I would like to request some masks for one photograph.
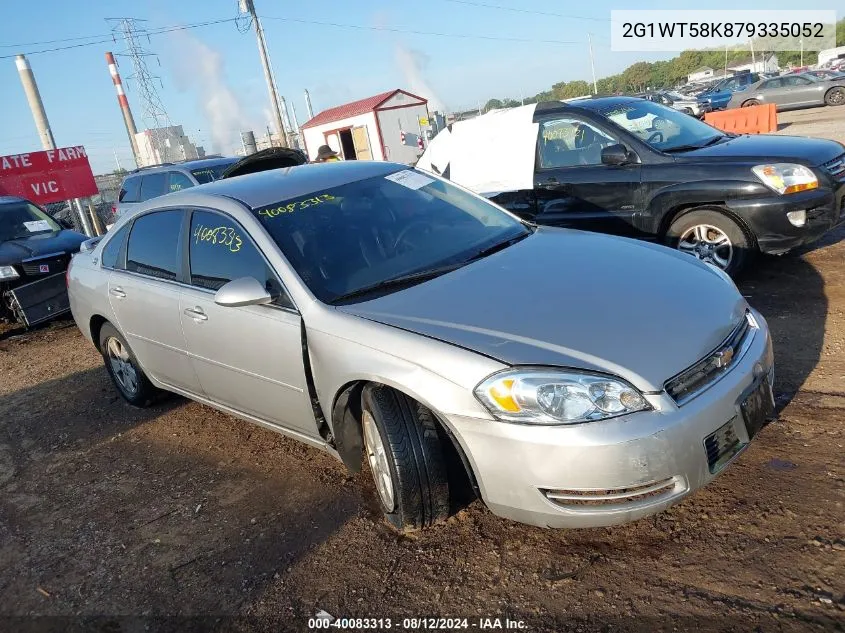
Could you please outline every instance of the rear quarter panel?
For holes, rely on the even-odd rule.
[[[68,293],[71,312],[78,328],[86,338],[96,346],[97,342],[92,340],[91,329],[91,321],[93,316],[100,316],[114,323],[114,319],[108,298],[108,271],[100,268],[98,264],[99,248],[93,251],[78,253],[73,257],[68,276]]]

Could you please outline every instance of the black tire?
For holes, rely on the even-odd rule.
[[[825,103],[830,106],[838,106],[845,105],[845,88],[839,87],[833,87],[825,95]]]
[[[731,254],[727,267],[719,265],[730,275],[736,275],[752,260],[757,248],[753,238],[739,223],[717,208],[700,208],[681,215],[672,222],[666,234],[666,241],[671,247],[698,257],[704,258],[680,246],[681,238],[695,227],[703,225],[714,227],[723,233],[730,240]]]
[[[141,368],[130,347],[120,332],[109,323],[104,323],[100,330],[99,346],[104,362],[107,371],[119,393],[131,405],[142,408],[150,405],[158,393]],[[128,357],[126,362],[134,369],[137,387],[133,390],[124,385],[111,361],[109,348],[112,338],[117,341]]]
[[[382,497],[377,495],[386,519],[393,527],[401,532],[421,529],[445,520],[449,513],[449,486],[446,462],[439,437],[436,422],[431,411],[406,395],[384,385],[370,384],[363,389],[361,397],[362,416],[371,415],[385,449],[393,487],[393,507],[387,507]]]
[[[741,107],[750,107],[760,105],[759,101],[755,99],[751,99],[744,101],[741,105]]]

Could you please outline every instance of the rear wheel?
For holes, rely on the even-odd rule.
[[[362,422],[365,452],[382,509],[388,522],[399,531],[408,531],[427,527],[447,518],[449,511],[449,487],[446,462],[433,415],[426,407],[394,389],[382,385],[370,384],[362,392]]]
[[[827,92],[825,96],[825,103],[830,106],[836,106],[845,104],[845,88],[838,87],[834,87]]]
[[[760,105],[759,101],[755,99],[751,99],[744,101],[741,105],[741,107],[750,107]]]
[[[753,240],[737,222],[722,212],[714,209],[698,209],[685,214],[673,221],[667,232],[667,239],[671,246],[719,268],[732,275],[740,271],[752,257]]]
[[[105,323],[100,330],[99,346],[103,357],[106,368],[115,386],[126,401],[131,404],[138,407],[146,407],[151,403],[157,391],[146,376],[125,339],[110,323]]]

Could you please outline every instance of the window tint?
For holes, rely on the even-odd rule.
[[[591,125],[575,119],[563,118],[543,122],[538,140],[539,146],[539,159],[541,168],[554,168],[601,164],[601,149],[615,143],[615,141]]]
[[[247,235],[243,228],[231,219],[219,214],[202,211],[194,211],[191,218],[190,261],[190,281],[192,285],[216,291],[230,281],[244,277],[252,277],[263,283],[272,296],[283,294],[281,285],[276,279],[263,257]],[[288,298],[285,296],[276,302],[287,307],[293,307]]]
[[[174,172],[169,172],[168,188],[167,189],[168,192],[173,192],[192,187],[194,184],[186,175],[180,172],[172,171]]]
[[[108,268],[123,268],[123,262],[118,260],[128,229],[128,225],[126,225],[110,238],[102,250],[101,261],[102,266]]]
[[[143,175],[140,190],[140,201],[145,201],[163,195],[165,190],[167,175],[165,172],[158,172],[158,173]]]
[[[769,80],[760,86],[761,89],[769,89],[780,88],[783,84],[783,79],[779,78]]]
[[[118,199],[121,202],[138,202],[140,199],[140,192],[141,176],[132,176],[125,179],[122,185]]]
[[[800,86],[807,85],[813,83],[812,81],[806,78],[798,76],[794,77],[783,78],[784,85],[789,86]]]
[[[167,280],[178,280],[180,252],[179,248],[182,211],[161,211],[140,216],[134,221],[129,238],[127,252],[127,270]]]

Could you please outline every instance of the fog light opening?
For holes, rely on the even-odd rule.
[[[806,214],[806,210],[800,210],[798,211],[791,211],[786,214],[789,221],[792,225],[797,227],[801,227],[805,225],[807,216]]]

